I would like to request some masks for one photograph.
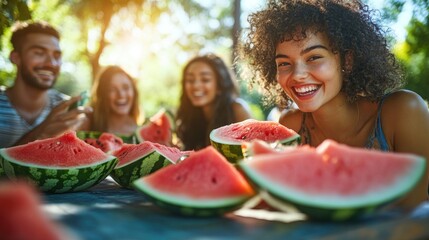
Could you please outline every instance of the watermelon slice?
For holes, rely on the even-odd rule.
[[[254,195],[254,191],[249,184],[237,169],[232,165],[218,152],[213,147],[209,146],[201,150],[191,153],[189,157],[177,164],[168,166],[152,174],[134,181],[134,186],[160,207],[178,214],[194,216],[209,216],[220,215],[234,210],[238,208]]]
[[[173,147],[169,147],[156,143],[146,141],[139,144],[126,144],[122,146],[123,147],[112,154],[119,159],[119,163],[111,173],[112,178],[120,185],[127,188],[132,188],[131,182],[143,176],[145,176],[158,170],[170,164],[173,164],[183,157],[189,155],[190,151],[181,151],[178,149]]]
[[[281,209],[283,204],[292,204],[299,210],[314,219],[333,220],[346,220],[358,217],[373,212],[377,209],[400,198],[410,191],[423,176],[426,162],[424,158],[415,155],[399,153],[391,153],[351,147],[326,139],[318,148],[304,147],[298,147],[296,151],[283,154],[275,153],[257,155],[246,161],[242,161],[238,164],[248,178],[258,186],[264,199],[270,204]]]
[[[175,125],[174,118],[173,114],[169,111],[165,109],[162,109],[155,114],[155,115],[150,118],[148,122],[141,126],[136,130],[136,134],[138,142],[148,141],[162,144],[168,146],[172,146],[172,134],[175,130]]]
[[[41,208],[41,201],[39,193],[31,186],[23,182],[15,182],[5,181],[0,183],[0,238],[3,240],[25,239],[48,240],[69,239],[58,225],[45,215]]]
[[[300,135],[294,131],[274,121],[261,121],[252,119],[248,119],[241,122],[231,124],[212,130],[210,134],[211,145],[213,146],[229,160],[232,164],[244,158],[242,150],[242,146],[243,142],[249,142],[256,139],[262,140],[266,142],[275,144],[279,143],[283,145],[298,145],[300,142]]]
[[[122,138],[119,137],[111,133],[104,132],[100,134],[98,138],[85,138],[84,141],[89,144],[95,147],[100,149],[104,152],[107,153],[111,153],[121,148],[124,143],[122,139]]]
[[[297,146],[280,145],[275,142],[274,143],[270,143],[257,139],[256,139],[249,142],[243,142],[242,145],[242,149],[243,155],[245,158],[249,158],[255,155],[265,154],[270,153],[278,153],[283,154],[291,152],[298,150]],[[302,150],[304,148],[312,148],[308,145],[304,145],[299,147],[299,150]]]
[[[118,160],[115,157],[108,155],[100,150],[89,145],[77,137],[75,132],[68,132],[60,136],[47,139],[34,141],[27,144],[13,147],[0,149],[0,162],[7,176],[12,179],[19,178],[26,178],[36,183],[42,191],[59,193],[83,190],[93,186],[103,180],[113,169],[116,165]]]
[[[105,132],[91,131],[77,131],[76,133],[77,137],[83,140],[92,145],[101,149],[100,143],[96,143],[96,140],[106,141],[113,142],[118,142],[118,140],[123,143],[135,144],[137,141],[136,136],[133,134],[129,136],[119,135],[114,134]],[[99,138],[103,135],[102,139]]]

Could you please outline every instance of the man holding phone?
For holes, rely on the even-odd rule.
[[[0,87],[0,148],[23,144],[39,139],[57,136],[69,130],[77,130],[88,112],[92,112],[92,108],[84,107],[69,109],[72,104],[80,100],[80,96],[70,97],[53,89],[55,83],[60,72],[61,62],[61,50],[59,45],[60,35],[54,27],[44,22],[19,22],[14,25],[11,40],[13,48],[10,54],[10,60],[17,66],[17,74],[13,85],[8,88]]]

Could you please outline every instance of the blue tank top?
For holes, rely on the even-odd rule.
[[[383,151],[390,151],[390,148],[388,144],[382,128],[381,119],[381,113],[382,105],[384,101],[385,97],[383,97],[379,103],[377,111],[377,117],[375,125],[372,132],[368,138],[365,145],[365,148],[372,149],[377,149]],[[301,135],[302,144],[310,144],[311,142],[311,136],[309,131],[305,123],[307,113],[303,113],[303,117],[302,121],[301,128],[298,133]]]

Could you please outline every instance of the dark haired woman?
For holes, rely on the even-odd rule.
[[[209,134],[212,129],[229,124],[251,118],[251,114],[247,105],[244,101],[238,98],[238,91],[232,74],[222,59],[213,54],[206,54],[194,58],[189,61],[184,68],[182,79],[182,94],[180,100],[180,105],[177,112],[177,117],[178,127],[177,134],[185,150],[197,150],[209,145]]]

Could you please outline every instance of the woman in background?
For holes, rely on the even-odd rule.
[[[138,102],[139,97],[136,83],[132,77],[120,67],[116,66],[107,66],[101,73],[94,84],[91,92],[91,106],[93,109],[93,114],[91,118],[89,130],[103,132],[107,132],[122,136],[129,136],[133,134],[141,122],[141,114]]]
[[[247,104],[237,96],[239,95],[235,80],[223,60],[214,54],[205,54],[207,55],[196,56],[187,63],[183,70],[182,83],[182,94],[180,100],[180,105],[177,112],[177,118],[178,126],[177,135],[182,143],[185,150],[196,150],[210,145],[209,135],[210,131],[218,127],[252,118]]]

